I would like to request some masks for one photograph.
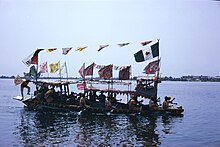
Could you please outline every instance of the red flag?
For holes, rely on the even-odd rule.
[[[33,55],[33,57],[31,59],[31,64],[38,64],[38,53],[43,50],[45,49],[37,49]]]
[[[85,76],[92,75],[93,75],[93,68],[95,65],[95,63],[93,63],[87,67],[86,68],[84,71]]]
[[[112,77],[112,69],[113,65],[107,65],[109,66],[105,66],[98,71],[98,73],[100,77],[100,78],[109,79]]]
[[[85,76],[84,72],[85,70],[85,64],[84,62],[82,66],[79,70],[80,75],[83,79]]]
[[[146,74],[155,74],[158,70],[159,72],[159,61],[161,60],[158,60],[151,62],[146,66],[144,70]]]
[[[81,90],[85,90],[86,86],[86,83],[78,83],[77,86],[78,89]]]
[[[128,80],[130,77],[130,72],[131,66],[127,66],[127,67],[120,70],[119,73],[119,80]]]

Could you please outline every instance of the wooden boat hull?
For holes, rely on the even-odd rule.
[[[178,116],[181,115],[184,110],[181,107],[168,109],[169,110],[164,110],[160,107],[157,108],[153,110],[149,109],[148,105],[142,105],[139,109],[135,110],[129,110],[127,104],[119,103],[118,102],[117,107],[113,108],[98,107],[92,106],[94,107],[80,107],[79,105],[73,104],[60,103],[52,102],[48,103],[48,102],[37,100],[39,99],[33,98],[35,99],[29,99],[22,101],[26,106],[27,108],[35,110],[41,110],[64,111],[68,111],[83,112],[83,114],[107,114],[132,114],[151,115],[159,115],[163,114],[170,115]]]

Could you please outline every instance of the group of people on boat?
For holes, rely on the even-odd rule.
[[[105,95],[103,91],[98,91],[101,93],[98,95],[95,93],[98,92],[94,90],[90,90],[85,93],[80,93],[75,97],[75,101],[78,101],[78,105],[76,102],[75,104],[81,107],[89,107],[102,108],[108,110],[112,109],[112,108],[117,106],[117,104],[116,93],[112,93],[108,92],[107,96]],[[51,85],[49,89],[47,84],[43,84],[39,86],[38,85],[37,89],[34,94],[37,99],[48,102],[48,103],[55,102],[60,102],[60,100],[57,100],[62,97],[59,92],[60,91],[55,91],[55,86]],[[130,99],[127,104],[129,110],[134,111],[132,110],[137,111],[141,109],[143,105],[142,104],[143,100],[139,101],[138,102],[138,97],[139,95],[135,93],[136,94],[132,94]],[[151,97],[148,104],[149,110],[155,110],[159,108],[160,104],[158,104],[158,100],[156,97],[152,96]],[[162,105],[163,110],[166,110],[170,108],[171,104],[175,98],[172,101],[170,96],[165,96],[164,101]],[[30,91],[30,87],[28,86],[29,80],[25,81],[21,84],[21,94],[23,98],[23,92],[24,88],[27,88],[28,92],[29,95]]]

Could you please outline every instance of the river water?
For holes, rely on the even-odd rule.
[[[136,115],[111,115],[107,116],[103,115],[81,116],[74,112],[39,112],[27,110],[21,102],[13,99],[14,96],[20,95],[19,86],[14,86],[13,80],[0,79],[0,146],[4,147],[17,146],[57,146],[61,147],[86,146],[149,146],[174,147],[179,146],[184,147],[195,146],[220,147],[220,106],[220,83],[202,82],[162,82],[159,86],[159,95],[163,101],[164,96],[168,95],[176,98],[175,101],[185,109],[183,117],[165,117],[159,116],[151,117]]]

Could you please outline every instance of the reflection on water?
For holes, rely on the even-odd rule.
[[[27,146],[159,146],[163,138],[163,134],[160,133],[164,131],[164,134],[168,134],[172,132],[172,128],[174,127],[173,118],[165,117],[149,117],[137,115],[113,115],[109,116],[103,115],[80,116],[76,113],[47,112],[37,112],[22,110],[20,114],[21,114],[21,121],[17,128],[15,133],[19,139],[22,145]]]

